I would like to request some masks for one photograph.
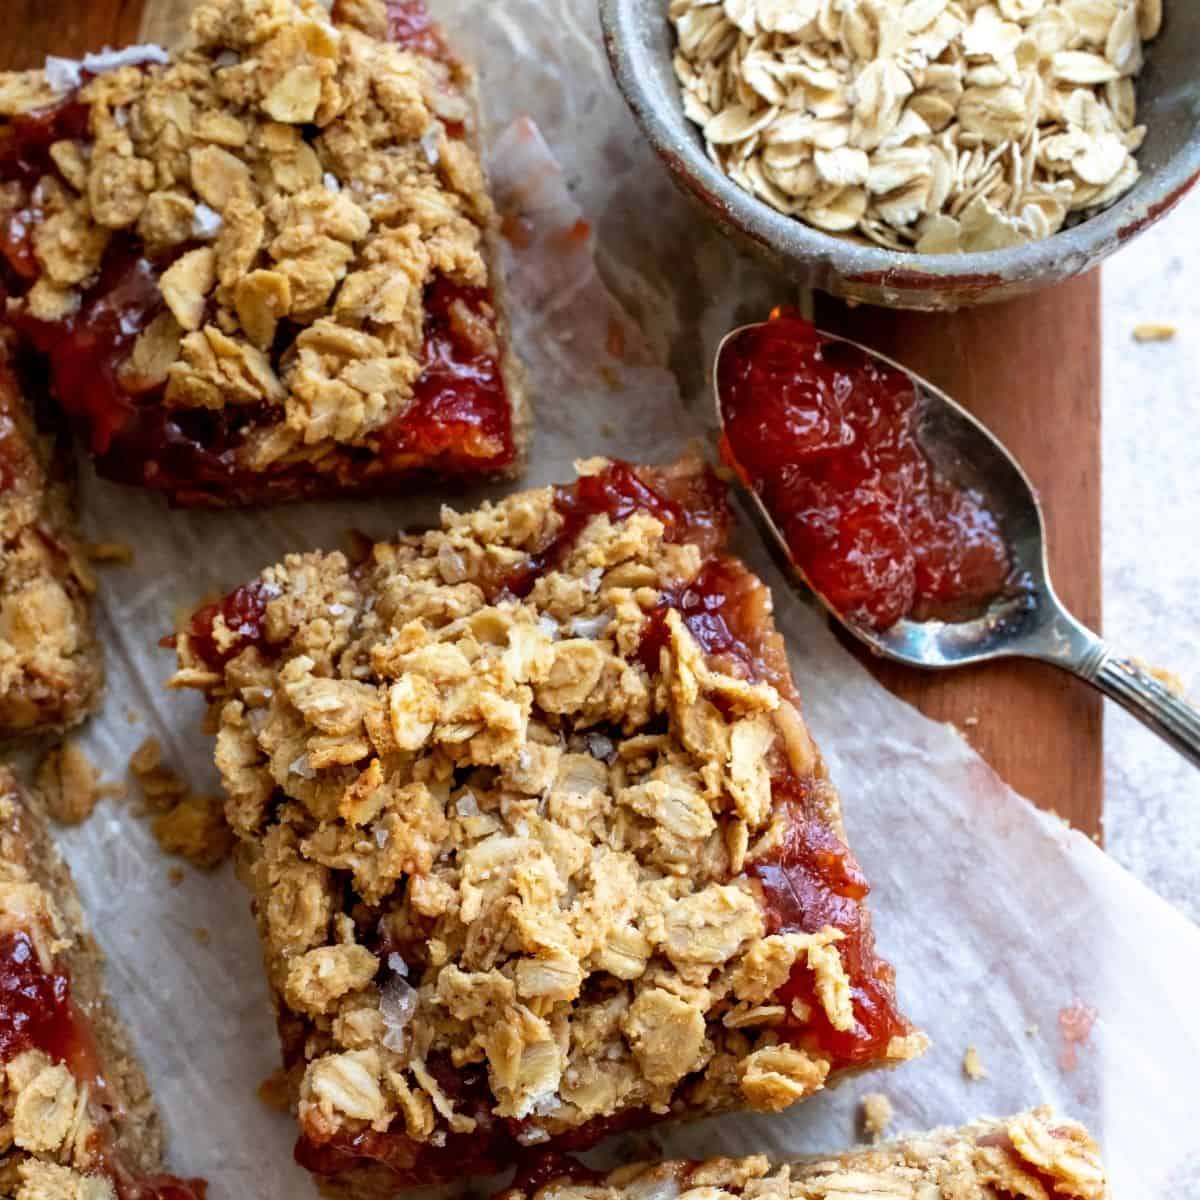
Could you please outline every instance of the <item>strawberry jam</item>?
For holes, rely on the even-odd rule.
[[[265,586],[258,582],[237,588],[219,601],[206,605],[193,614],[189,627],[189,643],[194,652],[214,671],[221,671],[225,664],[250,645],[263,645],[265,641],[264,622],[269,596]],[[222,618],[226,629],[234,636],[229,644],[219,647],[214,632],[214,626],[218,617]]]
[[[1006,588],[1010,572],[1008,550],[995,518],[977,493],[959,488],[937,474],[919,445],[917,397],[909,377],[848,344],[824,337],[805,320],[776,312],[768,323],[745,330],[724,347],[718,366],[718,388],[724,424],[722,454],[762,499],[800,571],[835,610],[872,628],[885,629],[904,617],[955,619],[976,614]]]
[[[65,974],[45,971],[42,967],[32,940],[26,932],[17,930],[0,938],[0,1061],[7,1062],[26,1050],[41,1049],[56,1061],[66,1062],[74,1068],[87,1060],[87,1069],[81,1073],[84,1078],[95,1077],[94,1052],[83,1043],[71,999],[70,981]]]
[[[494,312],[489,289],[464,287],[441,275],[424,293],[426,316],[422,354],[423,371],[415,383],[411,402],[379,435],[380,452],[398,465],[431,466],[452,470],[496,469],[511,463],[514,453],[510,405],[498,355]]]
[[[697,543],[706,553],[724,540],[729,518],[723,487],[711,473],[669,475],[615,460],[595,474],[583,476],[573,484],[555,487],[555,507],[561,520],[553,539],[504,579],[502,590],[519,598],[527,597],[542,574],[559,569],[568,557],[591,518],[605,514],[611,521],[623,521],[635,512],[644,512],[658,519],[664,525],[664,539],[669,542],[689,541]]]
[[[789,1011],[780,1032],[802,1046],[827,1055],[835,1068],[870,1064],[885,1056],[892,1037],[904,1037],[913,1030],[897,1009],[893,968],[876,955],[869,914],[863,903],[870,889],[850,849],[829,827],[810,785],[781,764],[774,764],[772,790],[775,805],[789,814],[782,846],[748,867],[748,873],[761,883],[769,933],[814,932],[831,925],[845,935],[836,945],[850,983],[855,1026],[848,1030],[834,1029],[817,997],[813,973],[803,960],[796,963],[788,980],[773,999]],[[793,1011],[793,1001],[802,1001],[803,1021]]]
[[[386,7],[389,26],[389,40],[404,48],[426,57],[451,62],[455,60],[443,37],[440,28],[431,16],[423,0],[388,0]]]

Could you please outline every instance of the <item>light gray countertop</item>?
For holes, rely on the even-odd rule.
[[[1105,635],[1124,651],[1178,674],[1193,695],[1200,694],[1200,241],[1200,192],[1194,192],[1176,211],[1108,262],[1102,271],[1103,374],[1103,594]],[[1109,852],[1121,863],[1194,920],[1200,920],[1200,773],[1111,703],[1105,712],[1105,828]],[[1172,324],[1178,329],[1171,342],[1138,344],[1132,336],[1135,326],[1148,322]]]

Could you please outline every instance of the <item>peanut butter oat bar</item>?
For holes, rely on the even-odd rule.
[[[789,1164],[773,1164],[763,1156],[628,1165],[605,1176],[564,1157],[532,1164],[503,1196],[503,1200],[641,1200],[651,1197],[669,1197],[673,1200],[909,1200],[1106,1200],[1109,1194],[1099,1148],[1084,1127],[1043,1107],[1003,1120],[982,1120],[960,1129],[941,1129],[870,1149]]]
[[[3,1122],[0,1143],[0,1195],[29,1200],[202,1200],[205,1186],[198,1181],[186,1182],[161,1174],[162,1135],[150,1091],[128,1037],[104,991],[101,954],[87,930],[78,897],[68,872],[49,839],[40,816],[8,767],[0,763],[0,1108]]]
[[[228,808],[259,923],[301,1129],[299,1161],[355,1196],[497,1169],[531,1149],[581,1148],[620,1128],[737,1108],[781,1111],[850,1071],[903,1062],[926,1044],[897,1010],[892,969],[875,955],[863,876],[844,839],[838,798],[803,721],[766,587],[723,549],[730,520],[721,484],[697,461],[653,470],[593,459],[575,485],[524,492],[466,514],[445,509],[440,529],[377,546],[356,566],[339,553],[295,555],[196,615],[177,641],[177,685],[207,692]]]
[[[527,413],[499,292],[494,215],[478,154],[473,74],[452,52],[417,0],[387,4],[380,0],[286,0],[203,0],[193,14],[191,48],[172,56],[152,46],[71,62],[53,58],[42,71],[0,74],[0,281],[9,293],[8,319],[48,367],[54,398],[73,418],[104,476],[161,491],[180,505],[229,505],[345,491],[382,491],[427,476],[482,477],[515,473],[526,437]]]
[[[39,436],[0,336],[0,737],[75,725],[93,709],[102,685],[101,657],[91,624],[89,601],[93,583],[75,540],[67,485],[61,477],[49,439]]]

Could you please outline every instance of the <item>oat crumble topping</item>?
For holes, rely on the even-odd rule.
[[[1003,1120],[980,1120],[961,1129],[940,1129],[885,1145],[826,1158],[776,1166],[764,1157],[628,1165],[603,1178],[574,1164],[530,1186],[522,1186],[520,1179],[502,1200],[638,1200],[650,1196],[670,1200],[881,1200],[1107,1200],[1109,1193],[1099,1148],[1084,1127],[1043,1107]]]
[[[837,798],[802,721],[764,587],[720,551],[728,518],[714,480],[694,462],[648,472],[593,459],[575,489],[535,489],[464,514],[444,509],[440,529],[377,546],[358,568],[339,553],[294,555],[199,615],[178,639],[175,684],[208,693],[229,817],[256,905],[311,1167],[328,1174],[344,1165],[321,1150],[383,1160],[413,1182],[427,1177],[423,1150],[478,1142],[501,1157],[570,1132],[595,1139],[614,1123],[738,1107],[779,1110],[823,1087],[831,1072],[911,1058],[925,1043],[894,1010],[889,969],[873,957],[865,909],[850,899],[799,920],[771,908],[771,880],[755,868],[817,838],[831,859],[846,856]],[[726,582],[711,619],[754,632],[721,654],[697,641],[692,600],[716,570]],[[867,1036],[863,989],[872,987],[885,1023]],[[582,507],[586,488],[605,495],[606,511]]]
[[[125,445],[141,482],[179,493],[239,489],[252,496],[255,477],[284,475],[346,488],[445,458],[451,468],[497,469],[512,466],[512,382],[489,262],[494,216],[476,149],[472,73],[459,59],[391,42],[385,0],[340,0],[331,13],[317,0],[205,0],[192,15],[193,46],[180,53],[122,66],[120,57],[63,92],[62,70],[0,74],[0,116],[26,132],[40,120],[54,139],[42,163],[0,154],[0,206],[28,236],[7,251],[23,277],[9,314],[31,343],[54,363],[59,401],[83,421],[98,456]],[[79,351],[70,334],[76,326],[102,327],[107,316],[96,300],[111,293],[137,337],[103,326],[113,350],[90,391],[70,391],[61,360]],[[474,356],[494,369],[487,396],[478,380],[456,393],[459,409],[477,405],[463,417],[428,375],[451,371],[436,339],[440,327],[459,355]],[[131,414],[132,397],[155,400],[171,423]],[[148,462],[157,437],[169,462]]]

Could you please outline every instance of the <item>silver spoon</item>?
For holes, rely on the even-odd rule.
[[[1023,580],[1019,594],[999,595],[981,615],[967,621],[904,620],[879,631],[839,612],[816,593],[830,613],[858,639],[884,658],[920,668],[937,669],[969,665],[1007,657],[1024,657],[1043,661],[1079,677],[1116,701],[1193,763],[1200,767],[1200,710],[1168,688],[1131,658],[1122,655],[1070,614],[1057,597],[1048,574],[1043,514],[1034,487],[1008,450],[973,416],[939,389],[892,359],[850,340],[821,332],[820,337],[843,342],[908,376],[916,392],[918,442],[938,473],[957,486],[981,493],[1005,536],[1015,573]],[[793,569],[808,584],[764,503],[752,488],[744,487],[761,519]],[[729,341],[755,326],[747,325],[729,332],[719,345],[713,367],[713,392],[719,426],[725,430],[716,368]]]

